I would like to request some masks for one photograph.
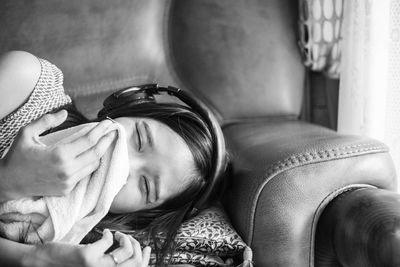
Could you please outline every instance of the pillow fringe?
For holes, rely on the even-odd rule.
[[[243,253],[243,263],[242,263],[236,267],[254,267],[253,258],[253,254],[252,249],[248,246],[246,246]]]

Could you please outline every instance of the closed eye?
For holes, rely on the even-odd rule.
[[[142,176],[144,181],[146,194],[146,203],[149,203],[150,202],[149,197],[149,189],[150,191],[149,186],[149,184],[147,178],[144,176]]]
[[[142,140],[138,126],[138,124],[136,121],[135,126],[137,139],[138,147],[138,151],[141,151],[142,149]]]
[[[151,148],[152,146],[153,148],[153,136],[152,136],[150,128],[148,124],[144,121],[143,123],[145,130],[145,131],[147,138],[147,142]]]

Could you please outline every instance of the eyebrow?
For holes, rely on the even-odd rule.
[[[145,122],[143,122],[143,123],[145,130],[147,138],[149,145],[150,146],[152,147],[153,145],[153,139],[149,125]]]

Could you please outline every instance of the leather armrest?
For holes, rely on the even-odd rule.
[[[400,266],[400,194],[386,190],[371,188],[362,188],[353,190],[343,193],[328,204],[321,216],[319,220],[316,232],[315,265],[319,267],[352,266],[353,267],[376,266]]]
[[[314,258],[314,240],[316,224],[324,207],[336,196],[352,187],[374,187],[393,190],[397,187],[394,168],[386,146],[379,142],[365,137],[341,135],[328,129],[299,121],[278,120],[274,121],[261,121],[237,123],[223,127],[232,160],[233,173],[224,197],[224,203],[235,227],[247,243],[253,248],[255,264],[261,266],[313,266]]]

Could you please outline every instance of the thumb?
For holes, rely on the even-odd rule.
[[[151,253],[151,247],[148,246],[143,249],[143,251],[142,258],[144,266],[148,266],[149,264]]]
[[[66,110],[62,110],[52,114],[47,114],[38,119],[34,121],[26,127],[29,132],[37,136],[50,129],[58,126],[63,123],[66,119],[68,114]]]

